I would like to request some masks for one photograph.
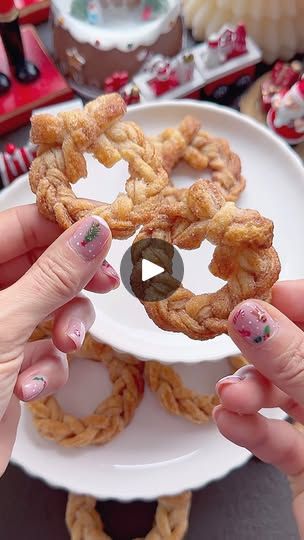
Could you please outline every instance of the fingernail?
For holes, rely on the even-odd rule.
[[[82,321],[81,321],[77,319],[71,319],[71,320],[68,325],[66,333],[69,338],[73,341],[76,347],[76,349],[79,349],[82,345],[84,341],[86,331],[85,326]]]
[[[252,302],[244,302],[241,306],[235,313],[233,316],[232,321],[233,326],[239,335],[247,342],[254,345],[258,345],[263,343],[267,340],[272,337],[278,328],[278,323],[272,319],[272,317],[259,305]]]
[[[219,394],[223,387],[228,385],[237,383],[243,380],[244,380],[245,377],[243,377],[236,375],[229,375],[225,377],[224,377],[217,382],[216,385],[216,392]]]
[[[24,401],[29,401],[39,396],[47,386],[47,378],[41,375],[36,375],[30,377],[27,382],[23,383],[22,388],[22,393]]]
[[[119,276],[113,267],[109,264],[107,260],[104,260],[102,264],[102,270],[104,274],[108,276],[111,280],[113,284],[113,289],[117,288],[119,286],[120,282],[120,278]]]
[[[105,245],[109,239],[110,233],[109,227],[103,219],[97,216],[90,216],[81,221],[81,222],[68,242],[71,248],[86,261],[90,261],[92,260],[101,253]]]

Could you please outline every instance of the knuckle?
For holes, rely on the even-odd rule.
[[[57,256],[50,255],[47,257],[41,257],[36,262],[36,273],[35,278],[36,286],[42,291],[44,290],[49,296],[50,292],[53,296],[61,298],[64,297],[68,298],[75,295],[81,287],[80,278],[72,269],[66,260],[64,260]]]
[[[278,380],[283,382],[289,386],[293,386],[304,383],[304,333],[300,334],[290,342],[286,350],[280,355],[276,364],[277,372],[277,376]]]

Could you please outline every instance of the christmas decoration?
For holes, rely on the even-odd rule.
[[[168,6],[167,0],[143,0],[143,6],[141,16],[142,20],[150,20],[150,19],[155,17],[159,13],[166,10]]]
[[[245,88],[253,79],[257,64],[261,59],[261,51],[246,33],[244,25],[240,24],[235,27],[224,26],[208,43],[196,45],[172,58],[166,57],[159,54],[153,56],[149,55],[141,73],[134,77],[133,82],[139,89],[142,102],[158,99],[171,99],[187,97],[194,99],[205,98],[223,103],[227,96],[235,91],[239,94],[241,89]]]
[[[91,98],[104,89],[106,79],[112,76],[114,70],[119,72],[127,70],[130,78],[140,71],[148,55],[161,50],[167,57],[173,57],[181,51],[183,40],[183,29],[180,0],[63,0],[52,0],[53,24],[55,57],[57,62],[65,76],[72,78],[74,88],[86,98]],[[70,74],[69,66],[71,61],[66,52],[76,48],[78,55],[82,57],[85,63],[81,72]]]
[[[87,0],[72,0],[71,9],[71,15],[76,18],[83,21],[87,20]]]
[[[36,25],[48,20],[50,9],[50,0],[15,0],[15,5],[19,12],[19,19],[21,24],[34,24]]]
[[[77,83],[82,83],[83,81],[82,70],[86,63],[85,58],[80,55],[77,49],[75,47],[67,49],[66,53],[68,66],[68,71],[71,78]]]
[[[273,96],[271,106],[267,115],[267,122],[270,127],[287,142],[292,145],[294,145],[304,141],[304,80],[299,80],[290,89],[281,91]]]
[[[290,64],[279,61],[276,63],[266,79],[261,83],[262,102],[265,112],[268,112],[271,106],[271,102],[274,95],[282,90],[287,90],[300,78],[303,72],[303,65],[300,61],[295,61]]]
[[[157,97],[169,91],[179,85],[179,83],[174,66],[169,60],[165,59],[156,63],[153,67],[152,74],[154,75],[152,79],[148,83],[151,87],[154,93]]]
[[[128,80],[128,72],[126,71],[123,71],[119,72],[114,72],[111,76],[106,78],[104,84],[104,92],[107,93],[116,92],[120,90],[123,86],[127,84]]]
[[[2,41],[0,39],[0,72],[7,74],[11,82],[10,90],[0,97],[0,135],[13,130],[27,123],[31,115],[32,110],[41,107],[54,103],[61,102],[71,98],[73,94],[70,88],[46,52],[35,29],[31,26],[25,25],[20,28],[22,41],[32,63],[40,68],[40,76],[35,80],[27,84],[21,83],[14,75],[14,67],[9,65],[7,59]]]
[[[39,75],[39,70],[33,63],[26,59],[21,35],[19,25],[19,14],[13,0],[2,0],[0,4],[0,33],[11,69],[15,77],[22,83],[29,83],[37,79]],[[0,95],[8,91],[11,84],[8,77],[1,72],[0,83]]]
[[[90,24],[95,25],[101,24],[102,20],[101,10],[99,5],[96,0],[87,0],[87,19]]]
[[[197,41],[204,41],[208,39],[211,33],[218,31],[220,27],[228,21],[232,24],[236,24],[239,20],[243,21],[252,37],[262,50],[264,61],[270,64],[279,59],[287,61],[293,58],[295,54],[304,52],[304,35],[303,31],[304,19],[304,9],[303,0],[238,0],[182,0],[185,26],[191,28],[193,36]]]
[[[28,142],[26,145],[20,148],[15,147],[13,144],[7,144],[3,153],[0,153],[0,188],[6,186],[16,178],[22,174],[27,172],[32,162],[36,155],[36,147],[32,143]]]
[[[135,86],[131,86],[131,88],[129,90],[125,89],[121,94],[126,104],[129,105],[135,104],[140,102],[140,94],[139,89]]]
[[[188,53],[181,55],[176,63],[175,70],[178,80],[181,85],[190,81],[193,79],[194,69],[195,68],[194,55],[191,53]]]
[[[246,30],[244,24],[238,24],[235,28],[227,26],[223,27],[218,34],[212,34],[208,40],[208,47],[206,53],[205,63],[208,68],[213,68],[227,61],[228,60],[244,54],[247,52],[246,39]]]

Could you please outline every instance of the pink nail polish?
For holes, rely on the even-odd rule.
[[[232,322],[235,329],[242,338],[249,343],[257,345],[263,343],[271,337],[272,337],[278,328],[278,323],[274,321],[270,315],[259,305],[252,302],[245,302],[236,311],[233,316]]]
[[[81,221],[68,242],[71,248],[86,261],[90,261],[100,254],[109,238],[110,234],[109,228],[104,220],[97,216],[89,216]]]
[[[82,321],[81,321],[77,319],[71,319],[68,326],[66,334],[74,343],[76,347],[76,349],[78,349],[82,346],[85,336],[86,331],[85,326]]]
[[[31,377],[30,377],[27,382],[23,383],[22,388],[22,393],[24,401],[29,401],[39,396],[47,386],[47,381],[46,377],[40,375],[36,375]]]
[[[118,287],[120,283],[120,278],[116,271],[115,270],[108,262],[109,261],[104,260],[102,264],[102,272],[110,278],[113,283],[113,287],[114,289]]]

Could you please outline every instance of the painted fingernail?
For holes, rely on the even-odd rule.
[[[217,382],[216,385],[216,392],[219,394],[223,387],[228,385],[237,383],[243,380],[244,380],[245,377],[243,377],[236,375],[229,375],[225,377],[224,377]]]
[[[24,401],[29,401],[39,396],[47,386],[47,380],[45,376],[39,375],[34,375],[36,376],[31,376],[22,386],[22,393]]]
[[[113,289],[117,288],[119,286],[120,282],[120,278],[119,276],[113,267],[109,264],[107,260],[104,260],[102,264],[102,270],[104,274],[110,278],[112,283]]]
[[[272,317],[259,305],[252,302],[244,302],[241,306],[233,315],[232,324],[239,335],[247,342],[251,344],[258,345],[263,343],[267,340],[272,337],[278,328],[278,323],[272,319]]]
[[[109,239],[110,233],[109,227],[103,219],[97,216],[90,216],[82,220],[71,237],[68,242],[71,248],[86,261],[90,261],[92,260],[101,253],[105,245]]]
[[[73,341],[76,347],[76,349],[78,349],[82,346],[85,336],[86,331],[85,326],[82,321],[81,321],[77,319],[71,319],[71,320],[68,325],[66,333],[69,338]]]

